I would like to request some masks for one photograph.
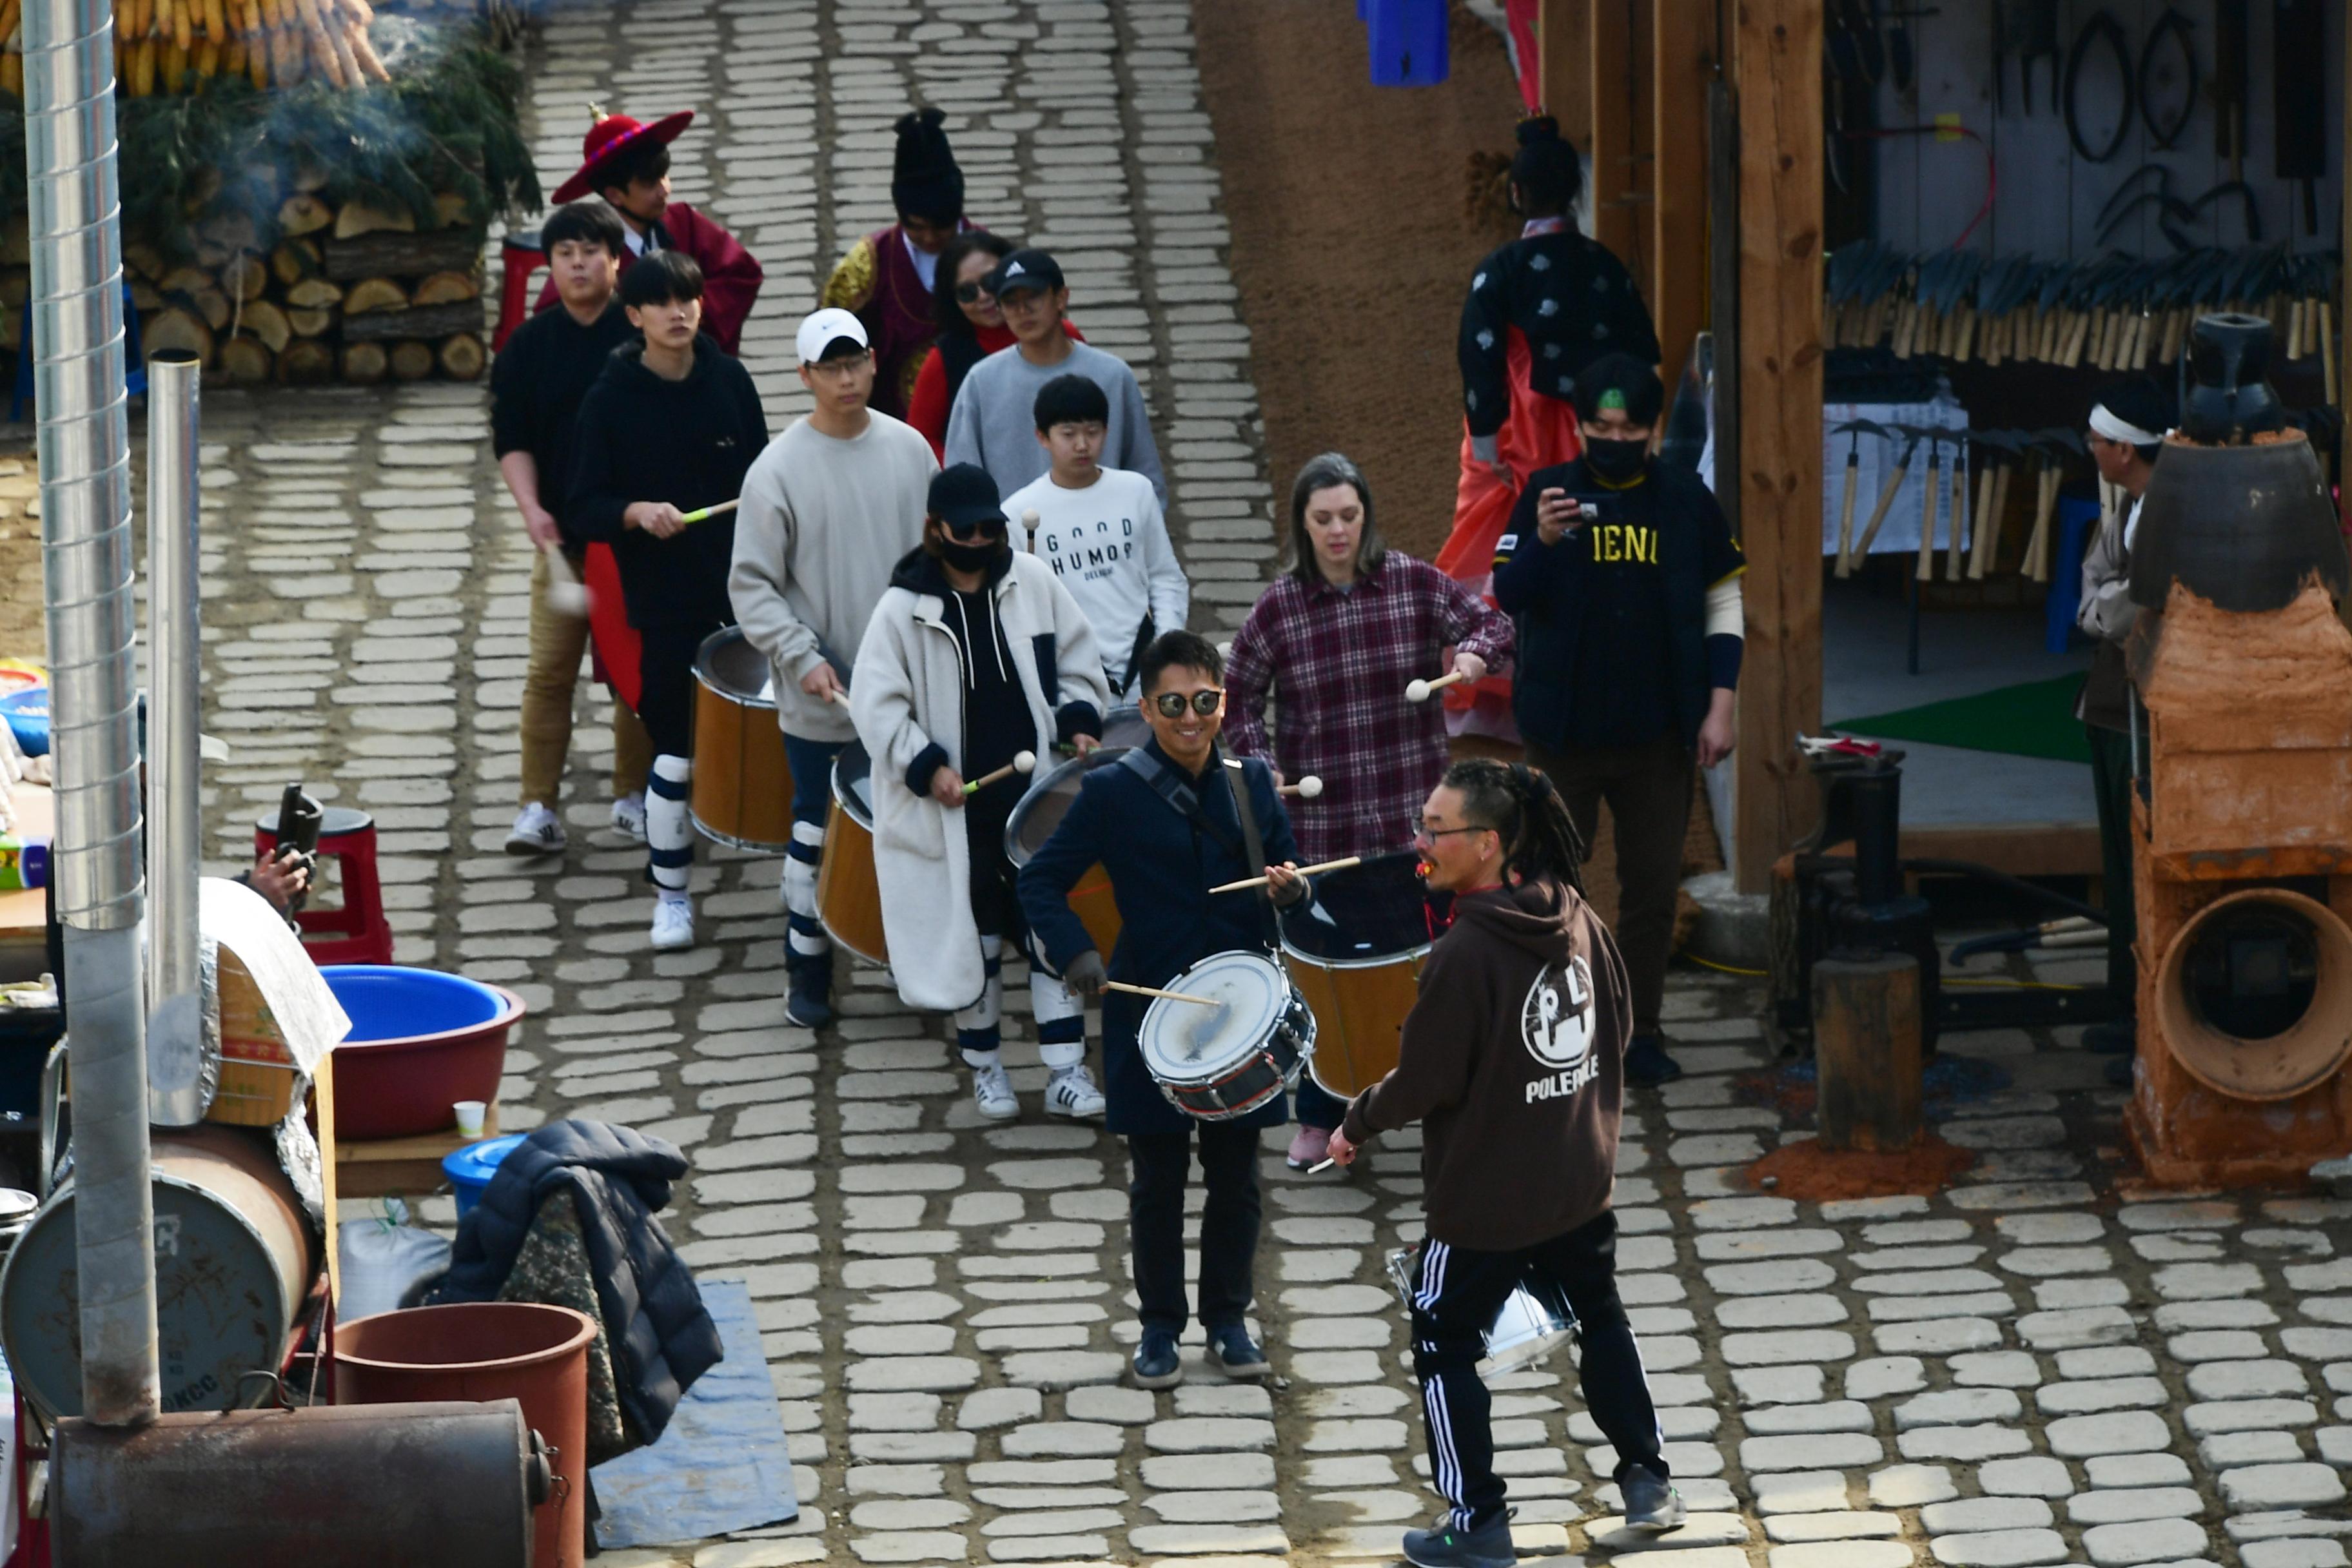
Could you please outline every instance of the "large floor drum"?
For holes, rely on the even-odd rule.
[[[1398,1064],[1402,1025],[1418,997],[1418,973],[1433,941],[1425,892],[1412,855],[1390,855],[1315,879],[1316,897],[1309,908],[1289,911],[1283,919],[1283,952],[1293,983],[1313,1012],[1318,1027],[1307,1070],[1318,1085],[1344,1100],[1376,1083]]]
[[[861,742],[852,742],[836,757],[817,895],[820,922],[832,939],[860,958],[879,965],[888,963],[874,854],[874,834],[869,758]]]
[[[1142,745],[1150,737],[1150,728],[1135,707],[1114,708],[1105,724],[1102,746],[1086,758],[1071,758],[1041,775],[1014,809],[1006,826],[1005,843],[1007,857],[1015,868],[1025,866],[1049,838],[1074,803],[1087,773],[1116,762],[1127,750]],[[1097,864],[1087,870],[1066,898],[1106,961],[1114,951],[1122,928],[1108,874]]]
[[[257,1137],[227,1127],[202,1126],[152,1136],[153,1193],[162,1402],[165,1413],[248,1407],[266,1402],[269,1385],[247,1373],[278,1371],[315,1271],[310,1228],[291,1185]],[[79,1415],[82,1410],[74,1191],[70,1182],[53,1194],[18,1241],[0,1275],[0,1341],[18,1387],[45,1416]]]
[[[693,774],[688,805],[695,826],[713,841],[740,847],[782,854],[791,839],[793,780],[779,723],[770,665],[740,627],[729,626],[712,634],[700,647],[696,663]]]

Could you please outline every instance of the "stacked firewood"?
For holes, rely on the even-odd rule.
[[[378,208],[353,199],[336,208],[315,190],[295,191],[279,207],[275,244],[263,245],[251,220],[240,216],[215,218],[196,226],[194,259],[175,265],[147,246],[126,246],[125,262],[148,355],[167,348],[191,352],[221,378],[235,384],[367,384],[442,375],[471,381],[485,368],[478,228],[467,223],[458,197],[440,198],[437,228],[421,225],[406,208]]]

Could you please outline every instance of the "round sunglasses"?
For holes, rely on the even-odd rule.
[[[1192,710],[1202,717],[1213,716],[1218,710],[1224,696],[1223,689],[1211,688],[1192,693],[1189,700]],[[1160,694],[1151,700],[1161,716],[1171,720],[1183,716],[1189,699],[1182,693],[1168,692]]]
[[[999,539],[1005,537],[1007,530],[1007,521],[1001,516],[972,521],[960,521],[940,519],[941,524],[950,536],[961,541],[970,540],[975,537]]]
[[[954,297],[961,304],[970,305],[985,297],[991,297],[991,291],[978,281],[968,280],[957,284],[954,290]]]

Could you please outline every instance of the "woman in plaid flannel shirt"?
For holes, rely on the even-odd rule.
[[[1294,483],[1291,503],[1293,566],[1263,593],[1236,637],[1226,671],[1228,736],[1236,753],[1266,761],[1281,778],[1320,777],[1322,795],[1299,802],[1292,818],[1302,858],[1308,862],[1402,850],[1411,845],[1413,817],[1450,761],[1443,703],[1409,701],[1408,683],[1458,669],[1472,683],[1486,673],[1507,674],[1514,640],[1509,618],[1433,566],[1380,542],[1368,484],[1355,463],[1328,452],[1307,462]],[[1300,1170],[1318,1163],[1346,1107],[1304,1079],[1298,1090],[1299,1131],[1288,1162]],[[1270,689],[1278,712],[1271,738],[1265,717]]]

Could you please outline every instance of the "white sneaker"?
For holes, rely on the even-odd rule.
[[[547,805],[534,802],[523,806],[515,820],[505,843],[507,853],[519,856],[539,856],[561,853],[566,847],[566,835],[561,821]]]
[[[614,798],[612,805],[610,820],[612,827],[636,841],[643,842],[646,835],[645,798],[642,792]]]
[[[1049,1114],[1074,1119],[1088,1119],[1102,1116],[1107,1109],[1106,1098],[1094,1083],[1086,1067],[1079,1064],[1051,1073],[1045,1095],[1045,1108]]]
[[[988,1065],[972,1068],[975,1102],[980,1114],[990,1121],[1005,1121],[1017,1118],[1020,1111],[1019,1103],[1001,1061],[992,1061]]]
[[[684,899],[657,898],[651,926],[651,944],[657,951],[679,950],[693,947],[695,941],[693,910],[690,900]]]

